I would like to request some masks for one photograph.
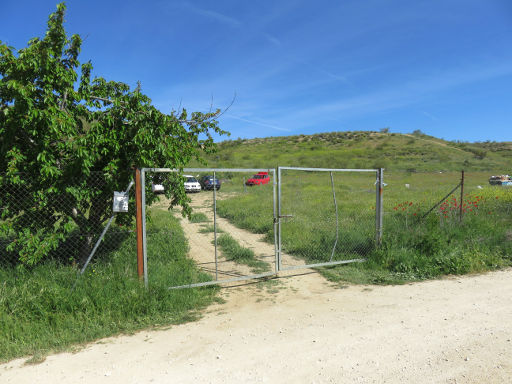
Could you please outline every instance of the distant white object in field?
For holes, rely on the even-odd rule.
[[[479,185],[476,187],[479,189],[483,189],[483,187]]]
[[[410,188],[410,184],[405,184],[406,189],[407,188]]]

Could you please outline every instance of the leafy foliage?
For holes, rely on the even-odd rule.
[[[22,262],[31,265],[46,257],[62,243],[69,234],[78,229],[84,235],[82,239],[84,254],[90,249],[91,233],[97,231],[108,216],[114,190],[124,189],[128,185],[133,167],[158,166],[180,169],[192,159],[200,161],[203,153],[211,153],[215,148],[211,133],[224,134],[215,119],[219,111],[189,114],[184,110],[164,114],[153,106],[149,97],[142,93],[140,84],[134,89],[123,83],[92,76],[93,67],[91,62],[80,63],[78,58],[82,41],[77,34],[68,38],[64,29],[65,4],[61,3],[49,18],[45,37],[30,39],[27,47],[17,51],[0,41],[0,170],[5,171],[0,177],[0,236],[15,236],[9,250],[16,250]],[[168,177],[166,192],[173,205],[182,205],[185,213],[191,213],[179,172]],[[91,188],[91,176],[97,177],[98,171],[101,175],[98,188]],[[128,223],[131,218],[127,215],[118,217]]]

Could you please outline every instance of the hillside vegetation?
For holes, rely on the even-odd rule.
[[[381,167],[392,170],[425,171],[447,171],[464,169],[470,171],[491,171],[495,173],[512,173],[512,142],[484,142],[480,143],[450,142],[417,132],[410,134],[364,131],[334,132],[317,134],[249,139],[239,139],[220,142],[217,153],[206,158],[210,167],[256,167],[295,166],[341,168],[376,168]]]

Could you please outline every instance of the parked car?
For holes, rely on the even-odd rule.
[[[489,180],[489,184],[492,185],[508,186],[512,186],[512,177],[508,175],[501,175],[499,176],[491,176]]]
[[[201,190],[201,186],[200,184],[194,176],[190,175],[183,175],[185,179],[184,183],[185,191],[186,192],[200,192]]]
[[[270,182],[270,176],[269,178],[268,172],[260,172],[254,175],[246,181],[246,185],[249,186],[267,184]]]
[[[152,192],[156,194],[164,193],[164,187],[162,183],[162,175],[160,174],[156,174],[158,175],[153,176],[151,183]]]
[[[215,182],[214,184],[214,179],[212,175],[205,175],[207,176],[203,176],[200,180],[200,182],[202,189],[207,190],[211,190],[215,187],[216,190],[220,190],[221,186],[221,182],[216,176],[215,178]]]

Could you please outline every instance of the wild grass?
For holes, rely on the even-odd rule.
[[[433,173],[385,172],[384,205],[384,229],[381,247],[377,247],[375,241],[375,174],[334,174],[334,187],[338,208],[338,234],[336,238],[336,219],[331,181],[328,173],[300,172],[289,171],[282,174],[282,215],[293,215],[282,220],[281,229],[283,252],[310,263],[357,258],[365,258],[368,262],[338,267],[322,268],[322,273],[331,280],[364,283],[395,283],[436,277],[449,274],[461,274],[485,271],[512,265],[512,188],[491,187],[487,183],[488,173],[466,173],[464,196],[462,202],[464,212],[462,222],[459,217],[460,189],[423,220],[422,216],[460,182],[460,173]],[[273,243],[271,186],[263,186],[218,202],[218,212],[242,228],[265,234],[268,242]],[[284,264],[292,261],[284,258]]]
[[[266,263],[260,260],[256,259],[254,252],[251,249],[243,247],[232,237],[228,234],[223,234],[217,238],[217,243],[220,248],[223,255],[227,260],[246,265],[250,267],[254,273],[259,273],[267,271],[270,269],[270,266]]]
[[[202,225],[200,229],[199,228],[199,233],[211,233],[215,232],[215,229],[213,225]],[[223,233],[224,231],[217,227],[217,233]]]
[[[200,223],[207,222],[209,221],[207,217],[204,213],[199,212],[197,213],[192,213],[190,218],[190,222],[193,223]]]
[[[76,285],[75,290],[71,290],[77,276],[77,267],[50,260],[31,269],[8,267],[0,267],[0,361],[28,355],[37,355],[37,362],[48,352],[64,350],[74,344],[87,343],[103,337],[124,333],[131,333],[149,326],[161,326],[193,320],[199,316],[199,310],[213,301],[218,290],[212,287],[186,290],[167,290],[169,286],[209,280],[210,276],[199,271],[191,260],[186,257],[188,246],[180,225],[168,212],[155,210],[152,214],[152,220],[148,225],[148,253],[149,289],[146,290],[136,274],[135,236],[126,237],[116,249],[108,253],[99,254]]]

